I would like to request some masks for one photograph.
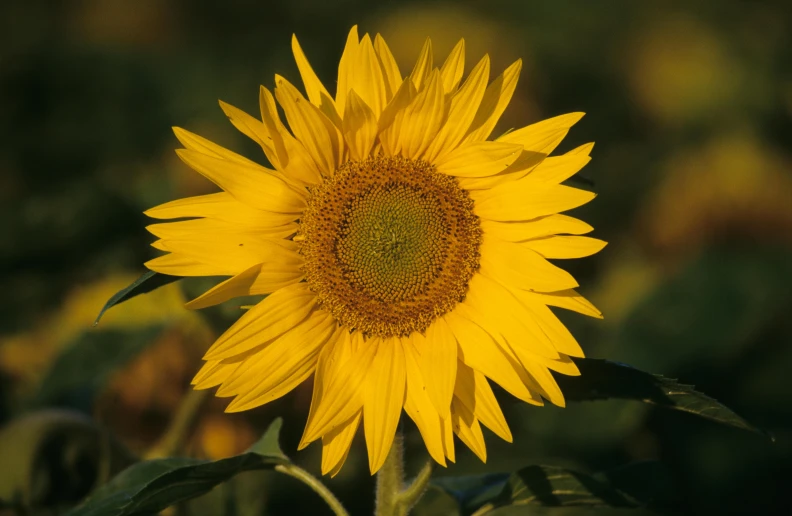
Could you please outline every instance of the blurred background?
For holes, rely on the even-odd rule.
[[[259,83],[271,87],[275,72],[300,83],[289,45],[295,32],[316,71],[331,90],[346,34],[352,25],[385,36],[404,73],[408,73],[426,36],[431,36],[439,63],[460,37],[466,39],[468,69],[487,51],[498,73],[518,57],[525,63],[515,97],[495,133],[572,111],[587,112],[558,151],[595,140],[592,162],[581,172],[599,198],[574,213],[597,228],[593,235],[611,243],[596,257],[564,263],[605,315],[603,322],[561,312],[589,356],[617,360],[694,385],[777,437],[774,444],[748,433],[637,403],[609,401],[536,409],[500,395],[516,441],[510,445],[487,433],[489,462],[483,465],[465,448],[455,464],[435,475],[467,475],[510,470],[531,464],[556,464],[592,473],[638,460],[662,460],[683,513],[792,514],[788,489],[792,478],[792,117],[792,5],[788,1],[598,1],[531,2],[523,0],[433,2],[186,0],[77,0],[57,2],[9,0],[0,4],[0,338],[0,461],[23,465],[0,474],[0,498],[22,482],[34,505],[51,509],[78,501],[100,477],[90,464],[72,464],[80,474],[57,475],[40,462],[42,437],[50,424],[30,415],[55,406],[90,415],[47,446],[67,447],[82,426],[101,425],[132,455],[142,455],[164,432],[208,346],[238,315],[244,300],[195,313],[181,306],[213,281],[180,281],[110,310],[97,328],[90,327],[104,301],[143,272],[142,263],[156,255],[141,211],[168,200],[215,191],[214,186],[177,160],[171,126],[179,125],[260,161],[264,159],[256,145],[234,130],[218,107],[217,98],[256,114]],[[285,418],[281,445],[296,462],[318,475],[320,446],[296,453],[311,394],[310,382],[279,401],[247,413],[223,415],[226,400],[208,400],[185,448],[198,457],[221,458],[243,451],[277,415]],[[227,500],[232,493],[238,514],[330,514],[320,500],[301,484],[267,473],[246,473],[184,509],[184,514],[231,514]],[[354,514],[371,514],[374,497],[360,434],[344,468],[329,484]],[[407,424],[408,471],[415,472],[427,456],[415,427]]]

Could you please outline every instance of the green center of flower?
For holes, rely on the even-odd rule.
[[[346,211],[345,223],[340,226],[336,251],[336,256],[349,282],[370,296],[383,301],[396,302],[424,291],[426,287],[439,273],[447,246],[445,235],[448,229],[442,209],[435,200],[416,187],[399,183],[387,183],[383,185],[375,185],[352,200]]]
[[[306,279],[324,307],[344,326],[382,337],[405,336],[415,331],[423,332],[435,319],[452,309],[465,295],[468,282],[478,267],[481,232],[478,219],[472,211],[473,202],[452,177],[441,174],[426,162],[401,158],[371,158],[364,161],[351,161],[341,166],[332,177],[313,189],[301,223],[301,252],[305,259]]]

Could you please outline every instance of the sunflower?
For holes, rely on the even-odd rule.
[[[439,69],[434,66],[431,40],[427,40],[411,73],[404,78],[382,36],[360,36],[353,26],[341,57],[335,98],[319,81],[295,37],[291,44],[308,99],[285,78],[275,75],[275,90],[260,89],[261,120],[220,102],[232,125],[260,145],[273,169],[267,168],[178,127],[179,158],[220,187],[222,192],[168,202],[145,212],[156,219],[186,219],[147,227],[158,239],[152,246],[168,253],[146,263],[151,270],[174,276],[231,276],[186,305],[191,308],[209,307],[238,296],[266,295],[216,340],[193,382],[197,390],[218,387],[217,396],[234,398],[227,411],[244,411],[280,398],[313,375],[313,399],[300,448],[322,439],[322,474],[339,472],[362,420],[372,474],[381,467],[393,442],[402,410],[415,422],[433,459],[443,465],[455,459],[454,434],[484,461],[487,457],[481,424],[509,442],[513,437],[488,381],[530,404],[542,405],[544,399],[563,407],[565,399],[550,371],[568,375],[580,374],[571,358],[584,356],[579,344],[548,307],[559,307],[600,318],[600,312],[575,291],[576,279],[547,259],[579,258],[598,252],[605,242],[584,236],[592,226],[560,213],[590,201],[595,194],[560,184],[588,163],[591,143],[561,155],[548,157],[583,113],[566,114],[488,139],[514,92],[522,62],[517,61],[490,83],[490,60],[485,54],[463,81],[464,41],[459,42]]]

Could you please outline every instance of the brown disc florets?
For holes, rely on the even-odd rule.
[[[473,202],[453,177],[440,174],[427,162],[402,158],[376,157],[361,161],[350,161],[339,167],[335,174],[313,189],[301,222],[300,237],[306,279],[324,307],[343,325],[379,337],[406,336],[415,331],[423,332],[438,317],[446,313],[465,297],[468,282],[478,268],[481,231],[477,216],[473,212]]]

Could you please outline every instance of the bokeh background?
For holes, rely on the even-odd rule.
[[[171,125],[182,126],[260,161],[260,149],[234,130],[216,104],[218,98],[257,114],[258,84],[272,86],[275,72],[300,83],[289,45],[294,32],[330,91],[347,31],[356,22],[363,32],[382,33],[406,74],[427,35],[433,38],[436,63],[464,36],[469,67],[488,51],[498,72],[520,56],[525,64],[515,96],[499,127],[504,130],[572,111],[587,111],[559,151],[595,140],[593,160],[581,174],[599,198],[575,212],[611,244],[597,256],[564,264],[606,316],[603,322],[560,313],[591,357],[610,358],[693,384],[776,436],[775,444],[748,433],[636,403],[604,401],[538,409],[501,397],[516,440],[511,446],[488,434],[489,460],[485,466],[465,449],[454,465],[436,475],[473,475],[541,463],[596,471],[638,460],[662,460],[683,513],[792,514],[792,381],[792,4],[785,2],[625,0],[542,2],[510,0],[439,2],[270,0],[75,0],[58,2],[10,0],[0,6],[0,427],[44,407],[66,407],[89,414],[134,454],[143,454],[163,433],[212,339],[238,316],[240,302],[196,313],[185,310],[182,302],[212,282],[178,282],[112,309],[95,330],[90,325],[108,297],[143,273],[142,263],[155,255],[142,210],[170,199],[213,192],[215,187],[176,159]],[[320,447],[295,452],[307,414],[311,388],[308,383],[276,403],[247,413],[223,415],[224,399],[207,402],[185,448],[193,456],[219,458],[243,451],[277,415],[285,417],[282,447],[300,464],[318,474]],[[247,473],[184,509],[184,514],[226,514],[233,496],[239,514],[326,514],[324,504],[301,484],[266,473]],[[371,514],[373,487],[360,434],[343,471],[328,483],[354,514]],[[41,506],[65,505],[85,494],[94,476],[79,481],[52,476],[37,488]],[[409,471],[415,471],[427,457],[415,428],[407,424]],[[35,425],[0,446],[0,453],[29,448],[38,437]],[[6,473],[0,483],[17,481]]]

